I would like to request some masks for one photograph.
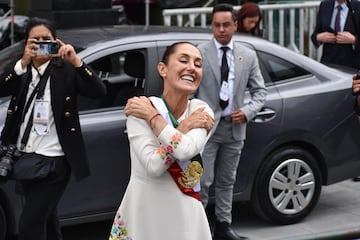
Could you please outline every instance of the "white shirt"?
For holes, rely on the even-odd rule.
[[[32,126],[27,143],[25,147],[22,151],[27,152],[33,152],[47,156],[63,156],[64,154],[57,135],[56,128],[54,120],[53,112],[51,106],[50,82],[50,78],[49,76],[44,92],[43,100],[49,101],[49,134],[45,135],[38,135],[33,126]],[[42,76],[50,62],[51,61],[47,61],[36,70],[33,66],[31,69],[33,78],[29,86],[28,92],[26,98],[27,99],[29,98],[35,87],[40,80],[39,72]],[[19,135],[17,142],[17,146],[20,150],[21,140],[23,135],[32,110],[34,105],[34,99],[25,116],[24,122],[21,125]],[[14,69],[17,75],[21,75],[27,72],[27,68],[23,69],[21,65],[21,59],[15,65]]]
[[[223,116],[227,116],[231,115],[233,98],[233,94],[235,75],[235,65],[233,49],[234,49],[233,43],[232,39],[227,45],[223,45],[218,42],[214,38],[215,45],[217,49],[218,57],[219,68],[220,68],[222,60],[223,51],[220,47],[227,46],[229,49],[226,53],[227,60],[229,68],[229,73],[228,77],[229,89],[228,87],[229,93],[229,102],[227,106],[223,111],[221,115]]]

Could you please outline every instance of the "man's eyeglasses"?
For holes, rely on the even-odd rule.
[[[216,28],[222,28],[220,27],[226,28],[230,28],[228,27],[232,26],[233,23],[231,22],[219,23],[215,22],[214,24],[213,22],[213,26]]]

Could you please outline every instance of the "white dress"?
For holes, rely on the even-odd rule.
[[[173,150],[171,156],[179,160],[188,160],[192,157],[201,152],[207,140],[206,129],[192,129],[186,134],[182,134],[170,124],[165,127],[158,137],[155,136],[149,125],[145,120],[129,116],[127,122],[128,137],[130,142],[131,164],[131,176],[126,191],[116,215],[110,235],[110,240],[212,240],[208,221],[201,201],[182,193],[170,175],[167,171],[169,165],[164,157],[163,148],[160,147],[160,141],[165,147],[173,144],[175,135],[176,137],[177,146]],[[189,101],[188,106],[184,114],[176,121],[180,122],[194,111],[200,107],[205,106],[206,111],[213,116],[213,112],[206,103],[200,100],[194,99]]]

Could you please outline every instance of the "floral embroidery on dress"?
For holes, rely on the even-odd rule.
[[[165,160],[165,164],[168,165],[172,163],[172,158],[168,156],[167,156]]]
[[[161,146],[157,149],[156,153],[160,155],[161,159],[164,160],[166,165],[172,164],[173,160],[170,156],[171,153],[174,153],[174,149],[176,149],[178,145],[182,140],[182,138],[181,134],[177,133],[175,133],[171,138],[170,144],[166,146]]]
[[[166,152],[166,147],[165,146],[161,146],[157,149],[156,153],[161,155],[162,159],[165,159],[165,157],[167,150]]]
[[[174,149],[173,146],[169,145],[166,147],[166,149],[168,154],[174,153]]]
[[[132,238],[128,236],[127,237],[128,233],[124,225],[124,223],[122,219],[121,221],[121,217],[119,212],[117,212],[111,230],[109,238],[109,240],[132,240]]]
[[[178,144],[182,141],[182,135],[178,133],[175,133],[172,137],[170,142],[171,146],[172,144],[175,149],[176,149]]]

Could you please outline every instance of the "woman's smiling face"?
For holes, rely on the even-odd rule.
[[[190,44],[186,43],[182,43],[174,47],[174,52],[169,56],[167,64],[163,63],[159,63],[159,74],[163,77],[164,81],[164,89],[171,88],[176,91],[179,91],[183,93],[189,94],[193,93],[197,89],[200,84],[202,77],[202,56],[198,48]]]

